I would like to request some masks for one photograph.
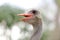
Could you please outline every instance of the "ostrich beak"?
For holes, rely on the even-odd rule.
[[[32,14],[28,14],[30,13],[26,14],[18,14],[18,16],[23,16],[28,17],[32,16]]]
[[[26,21],[32,18],[33,14],[27,13],[28,14],[25,13],[23,14],[18,14],[18,16],[23,16],[26,17],[19,20]]]

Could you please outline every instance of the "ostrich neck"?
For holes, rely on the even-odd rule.
[[[41,36],[42,28],[42,23],[41,19],[38,19],[33,25],[32,23],[33,27],[34,31],[33,30],[33,35],[32,35],[30,40],[40,40]]]

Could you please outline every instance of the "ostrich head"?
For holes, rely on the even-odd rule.
[[[19,14],[17,15],[22,16],[26,17],[22,19],[23,21],[29,23],[33,25],[33,30],[34,28],[33,34],[30,39],[31,40],[40,40],[41,36],[42,28],[42,22],[40,17],[39,19],[40,13],[38,10],[33,10],[35,9],[31,10],[26,13],[23,14]]]
[[[37,10],[33,9],[34,10],[31,10],[26,13],[22,14],[18,14],[19,16],[23,16],[26,17],[22,19],[23,21],[31,24],[35,23],[39,18],[38,15],[41,13]]]

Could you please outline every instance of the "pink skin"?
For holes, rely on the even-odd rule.
[[[28,14],[25,13],[23,14],[18,14],[18,16],[25,16],[25,18],[22,18],[22,21],[26,21],[32,18],[33,18],[33,14],[27,13]]]

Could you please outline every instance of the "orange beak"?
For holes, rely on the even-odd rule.
[[[31,14],[18,14],[18,16],[25,16],[28,17],[33,15]]]
[[[25,18],[19,20],[21,20],[26,21],[32,18],[33,14],[26,13],[28,14],[25,13],[23,14],[18,14],[18,16],[24,16]]]

